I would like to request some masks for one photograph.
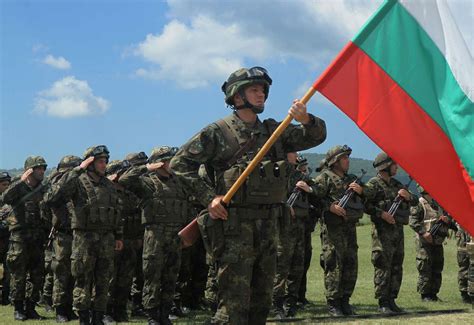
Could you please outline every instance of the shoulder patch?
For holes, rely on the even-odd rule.
[[[188,152],[194,155],[197,155],[203,152],[203,146],[198,135],[189,143],[189,145],[187,149]]]

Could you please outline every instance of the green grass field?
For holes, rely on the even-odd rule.
[[[418,274],[416,269],[415,260],[414,233],[409,227],[405,227],[405,257],[403,282],[397,304],[409,313],[402,316],[364,319],[360,318],[345,318],[339,319],[329,318],[326,312],[322,270],[319,265],[319,254],[320,250],[319,231],[313,232],[313,260],[309,276],[309,288],[308,297],[312,304],[297,315],[298,321],[285,323],[338,323],[343,322],[351,324],[451,324],[474,324],[474,312],[470,306],[462,303],[458,289],[457,278],[456,244],[454,239],[448,240],[445,246],[445,266],[443,274],[443,283],[439,296],[443,302],[423,303],[416,291],[416,286]],[[360,315],[377,314],[377,303],[373,293],[373,267],[370,261],[371,225],[367,220],[363,220],[364,225],[358,227],[359,257],[359,275],[352,301]],[[198,324],[204,322],[210,314],[200,313],[191,313],[187,318],[176,321],[177,324]],[[0,306],[0,324],[7,324],[14,323],[12,316],[13,312],[12,307]],[[49,319],[42,321],[26,321],[30,324],[55,324],[53,313],[46,313],[42,308],[38,308],[39,312]],[[441,313],[436,315],[435,311],[444,311],[461,309],[465,311],[447,314]],[[138,319],[130,322],[134,324],[146,322]]]

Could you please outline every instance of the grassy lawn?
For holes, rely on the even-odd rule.
[[[474,324],[474,312],[470,306],[462,303],[458,289],[457,278],[456,244],[454,239],[448,240],[445,246],[445,266],[443,274],[443,282],[439,296],[443,302],[426,303],[422,302],[419,295],[416,291],[416,286],[418,274],[415,262],[414,233],[409,227],[405,227],[405,256],[403,281],[397,304],[409,313],[398,317],[337,319],[329,318],[326,312],[324,289],[322,277],[323,273],[319,265],[319,254],[320,250],[319,229],[313,234],[313,260],[309,276],[308,297],[312,304],[297,315],[298,321],[292,323],[336,323],[343,322],[351,324],[404,324],[408,323],[439,324]],[[358,227],[359,261],[359,275],[352,301],[359,315],[377,314],[377,302],[374,297],[373,282],[373,267],[370,261],[371,229],[371,223],[364,219],[365,225]],[[179,324],[196,324],[204,322],[210,315],[203,313],[192,313],[186,318],[175,322]],[[13,307],[0,306],[0,324],[6,324],[13,323]],[[42,308],[38,308],[39,312],[49,319],[44,321],[28,321],[29,324],[54,324],[54,313],[46,313]],[[447,314],[436,314],[430,312],[461,309],[466,311]],[[130,322],[134,324],[146,322],[137,319]]]

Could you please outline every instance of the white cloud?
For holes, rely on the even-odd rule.
[[[285,61],[294,59],[304,62],[312,69],[323,69],[331,60],[357,32],[383,2],[382,0],[287,0],[283,1],[265,0],[258,1],[250,0],[229,1],[213,0],[168,0],[170,22],[166,25],[161,33],[147,35],[145,40],[135,47],[135,54],[147,61],[149,66],[138,69],[134,74],[144,78],[172,80],[182,87],[189,88],[205,86],[212,82],[221,81],[227,77],[230,72],[250,61],[254,64],[267,65],[267,61]],[[471,0],[449,0],[451,6],[455,6],[454,13],[465,11],[465,19],[458,20],[462,31],[471,30],[466,38],[469,43],[472,39],[473,4]]]
[[[150,34],[140,43],[135,47],[134,54],[141,57],[152,65],[148,68],[141,68],[136,71],[136,75],[147,78],[169,80],[173,80],[180,86],[184,88],[192,88],[205,86],[211,81],[224,79],[233,71],[242,66],[244,58],[261,59],[269,55],[271,48],[263,37],[243,35],[240,28],[237,24],[221,24],[208,17],[200,15],[194,18],[189,26],[177,20],[173,20],[165,26],[161,34],[155,35]]]
[[[87,81],[79,80],[73,76],[69,76],[55,82],[50,88],[39,92],[35,100],[35,107],[34,111],[40,113],[44,113],[48,115],[63,118],[67,118],[91,115],[103,114],[109,109],[110,103],[102,97],[95,96]]]
[[[63,57],[62,56],[58,57],[55,57],[51,55],[47,55],[43,60],[42,62],[57,69],[66,70],[71,68],[71,63]]]

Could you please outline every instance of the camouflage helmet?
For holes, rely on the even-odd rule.
[[[113,160],[107,164],[106,171],[106,175],[121,174],[119,173],[123,172],[131,166],[130,162],[127,160]]]
[[[238,92],[251,84],[260,83],[264,85],[265,99],[269,98],[268,97],[270,85],[272,84],[272,80],[269,76],[267,70],[261,67],[253,67],[248,69],[244,68],[239,69],[232,73],[231,73],[226,82],[224,82],[221,88],[225,95],[225,101],[229,106],[234,106],[234,97]]]
[[[45,169],[47,166],[47,164],[44,158],[40,156],[29,156],[25,161],[24,165],[24,169],[27,170],[31,168],[32,168],[43,166]]]
[[[177,147],[161,146],[163,147],[157,147],[153,149],[150,156],[148,160],[151,163],[161,162],[164,161],[169,160],[177,153],[178,149]]]
[[[345,145],[337,145],[328,150],[324,159],[327,166],[330,167],[336,163],[341,157],[345,155],[350,156],[352,150],[349,146]]]
[[[57,167],[58,171],[62,171],[79,166],[81,164],[82,160],[80,157],[73,155],[67,155],[62,158],[61,159]]]
[[[388,156],[385,152],[382,152],[378,154],[374,160],[373,165],[374,168],[378,171],[382,171],[388,168],[394,163],[393,159]]]
[[[11,177],[8,172],[4,171],[3,171],[1,172],[0,173],[0,182],[9,181],[9,182],[11,181]]]
[[[133,153],[129,153],[125,158],[125,160],[129,161],[132,166],[137,166],[142,165],[147,163],[148,159],[148,157],[145,152],[141,151],[143,152]]]
[[[86,159],[93,156],[93,157],[98,158],[104,157],[108,160],[110,156],[109,155],[109,151],[106,145],[97,145],[97,146],[93,146],[88,148],[84,153],[83,158]]]

